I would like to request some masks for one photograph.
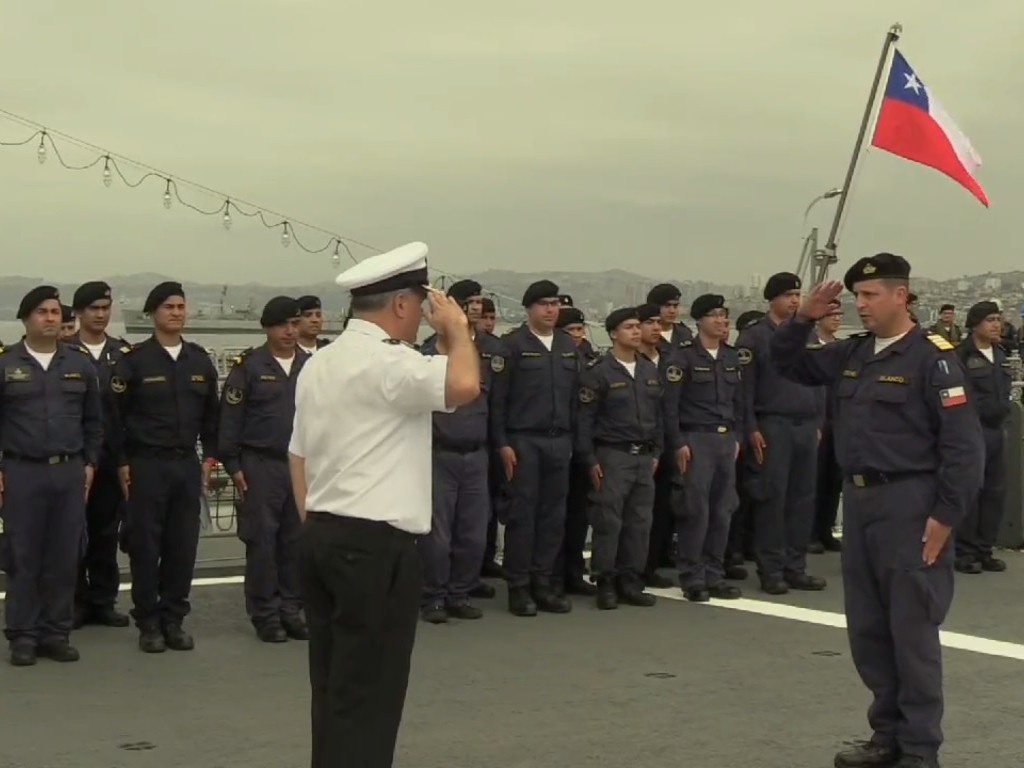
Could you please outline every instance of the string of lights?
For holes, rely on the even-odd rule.
[[[102,166],[101,181],[109,189],[117,179],[129,188],[136,189],[153,179],[163,182],[163,204],[165,209],[171,209],[175,203],[203,216],[220,218],[223,228],[230,231],[234,223],[233,213],[245,219],[256,219],[267,229],[280,231],[281,245],[287,248],[293,243],[304,252],[314,255],[332,251],[331,260],[335,267],[340,266],[344,253],[354,264],[359,261],[353,253],[352,246],[375,254],[382,253],[383,249],[258,205],[234,195],[230,195],[115,152],[0,108],[0,117],[32,131],[22,140],[0,141],[0,146],[17,148],[35,144],[38,163],[45,164],[52,153],[62,168],[73,171],[91,171]],[[57,141],[96,156],[89,162],[78,164],[68,163]],[[204,208],[184,198],[181,193],[184,188],[204,198],[224,201],[216,206]],[[431,266],[431,270],[438,274],[441,289],[462,277]],[[297,230],[305,231],[325,239],[319,247],[308,246]],[[519,299],[492,291],[484,292],[499,304],[502,299],[518,305]],[[131,169],[133,176],[139,176],[133,182],[124,170]]]

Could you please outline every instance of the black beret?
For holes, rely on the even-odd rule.
[[[168,299],[174,296],[180,296],[184,299],[185,295],[181,282],[167,281],[159,284],[151,290],[146,300],[142,311],[147,314],[151,314]]]
[[[262,327],[266,328],[283,324],[290,320],[301,316],[298,302],[293,298],[285,296],[276,296],[268,301],[263,310],[260,321]]]
[[[737,331],[742,331],[754,323],[765,317],[765,312],[757,310],[751,310],[744,312],[737,318],[735,323]]]
[[[482,292],[482,286],[478,282],[469,279],[465,279],[454,282],[447,290],[447,295],[459,303],[463,303],[473,296],[480,296]]]
[[[948,303],[941,305],[939,312],[948,311],[954,311],[956,306],[950,303]]]
[[[540,280],[530,285],[524,293],[522,301],[523,307],[528,307],[544,299],[559,298],[559,288],[555,283],[549,280]]]
[[[482,298],[482,313],[496,313],[496,308],[495,303],[493,299],[488,297]]]
[[[643,322],[660,317],[660,305],[652,303],[646,303],[637,307],[638,318]]]
[[[33,288],[24,296],[19,305],[16,317],[19,320],[24,320],[45,301],[50,300],[55,300],[59,301],[59,291],[55,286],[44,285]]]
[[[767,280],[763,292],[764,299],[770,301],[790,291],[802,289],[802,284],[800,277],[793,273],[789,272],[781,272],[773,275]]]
[[[911,269],[909,264],[903,257],[888,253],[880,253],[873,256],[861,258],[848,269],[844,277],[844,284],[847,289],[852,292],[856,283],[861,281],[887,278],[904,279],[909,279]]]
[[[574,302],[572,296],[567,294],[563,294],[558,297],[559,298],[560,306],[565,307],[574,307]]]
[[[560,307],[558,318],[556,324],[556,328],[562,328],[572,324],[581,324],[585,323],[585,317],[581,310],[573,307]]]
[[[674,301],[678,301],[681,297],[681,291],[674,285],[666,283],[662,283],[651,288],[647,296],[647,302],[661,306]]]
[[[73,296],[71,307],[75,310],[82,310],[98,300],[111,299],[111,288],[106,282],[100,281],[91,281],[85,283],[78,287]]]
[[[61,303],[62,321],[60,321],[64,324],[74,322],[74,312],[71,306],[70,306]]]
[[[966,318],[965,324],[968,329],[972,329],[985,320],[988,316],[1002,314],[999,307],[994,301],[982,301],[973,305],[968,311]]]
[[[639,320],[638,310],[634,307],[625,307],[615,309],[605,318],[605,326],[606,332],[610,333],[616,329],[623,323],[629,320]]]
[[[725,307],[725,300],[724,296],[715,294],[703,294],[695,299],[691,305],[690,314],[694,320],[699,320],[714,311]]]
[[[305,295],[297,298],[296,300],[300,308],[300,312],[304,312],[322,309],[321,301],[319,297],[312,295]]]

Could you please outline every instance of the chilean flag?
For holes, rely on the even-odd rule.
[[[945,174],[969,190],[987,207],[989,203],[987,196],[973,174],[981,165],[981,159],[969,141],[919,78],[899,50],[895,52],[872,139],[872,145],[906,159],[926,165]]]

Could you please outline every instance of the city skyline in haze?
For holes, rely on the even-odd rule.
[[[954,182],[928,169],[875,150],[864,156],[841,233],[838,272],[864,254],[886,249],[908,256],[917,275],[938,279],[1016,268],[1014,212],[1024,197],[1015,162],[1022,110],[1016,40],[1024,29],[1024,12],[988,0],[943,16],[921,0],[892,4],[875,0],[852,6],[812,6],[789,0],[766,6],[746,0],[728,7],[650,0],[643,10],[602,1],[567,0],[556,7],[529,1],[498,9],[460,1],[349,11],[323,0],[278,0],[149,6],[114,0],[88,6],[51,0],[6,13],[2,108],[169,172],[384,249],[417,239],[429,243],[431,266],[456,275],[506,268],[532,272],[627,269],[647,276],[729,283],[796,267],[804,209],[813,197],[842,181],[885,31],[897,20],[905,27],[900,49],[986,161],[977,175],[993,203],[987,211]],[[86,172],[65,171],[52,157],[41,167],[32,147],[0,147],[0,168],[8,185],[3,273],[59,275],[67,282],[104,274],[157,272],[196,282],[293,284],[329,281],[336,272],[329,255],[282,248],[279,233],[236,215],[231,231],[176,204],[164,211],[162,182],[154,179],[135,189],[101,183],[102,165]],[[0,119],[0,141],[24,140],[30,130]],[[817,205],[809,223],[829,229],[834,200]],[[210,210],[224,201],[182,187],[186,201]],[[71,165],[96,156],[59,143]],[[327,237],[299,230],[301,241],[318,248]]]

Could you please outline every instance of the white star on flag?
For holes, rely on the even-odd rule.
[[[923,89],[923,84],[916,78],[916,74],[911,72],[904,75],[907,81],[903,89],[909,89],[913,90],[915,94],[919,94],[922,87]]]

